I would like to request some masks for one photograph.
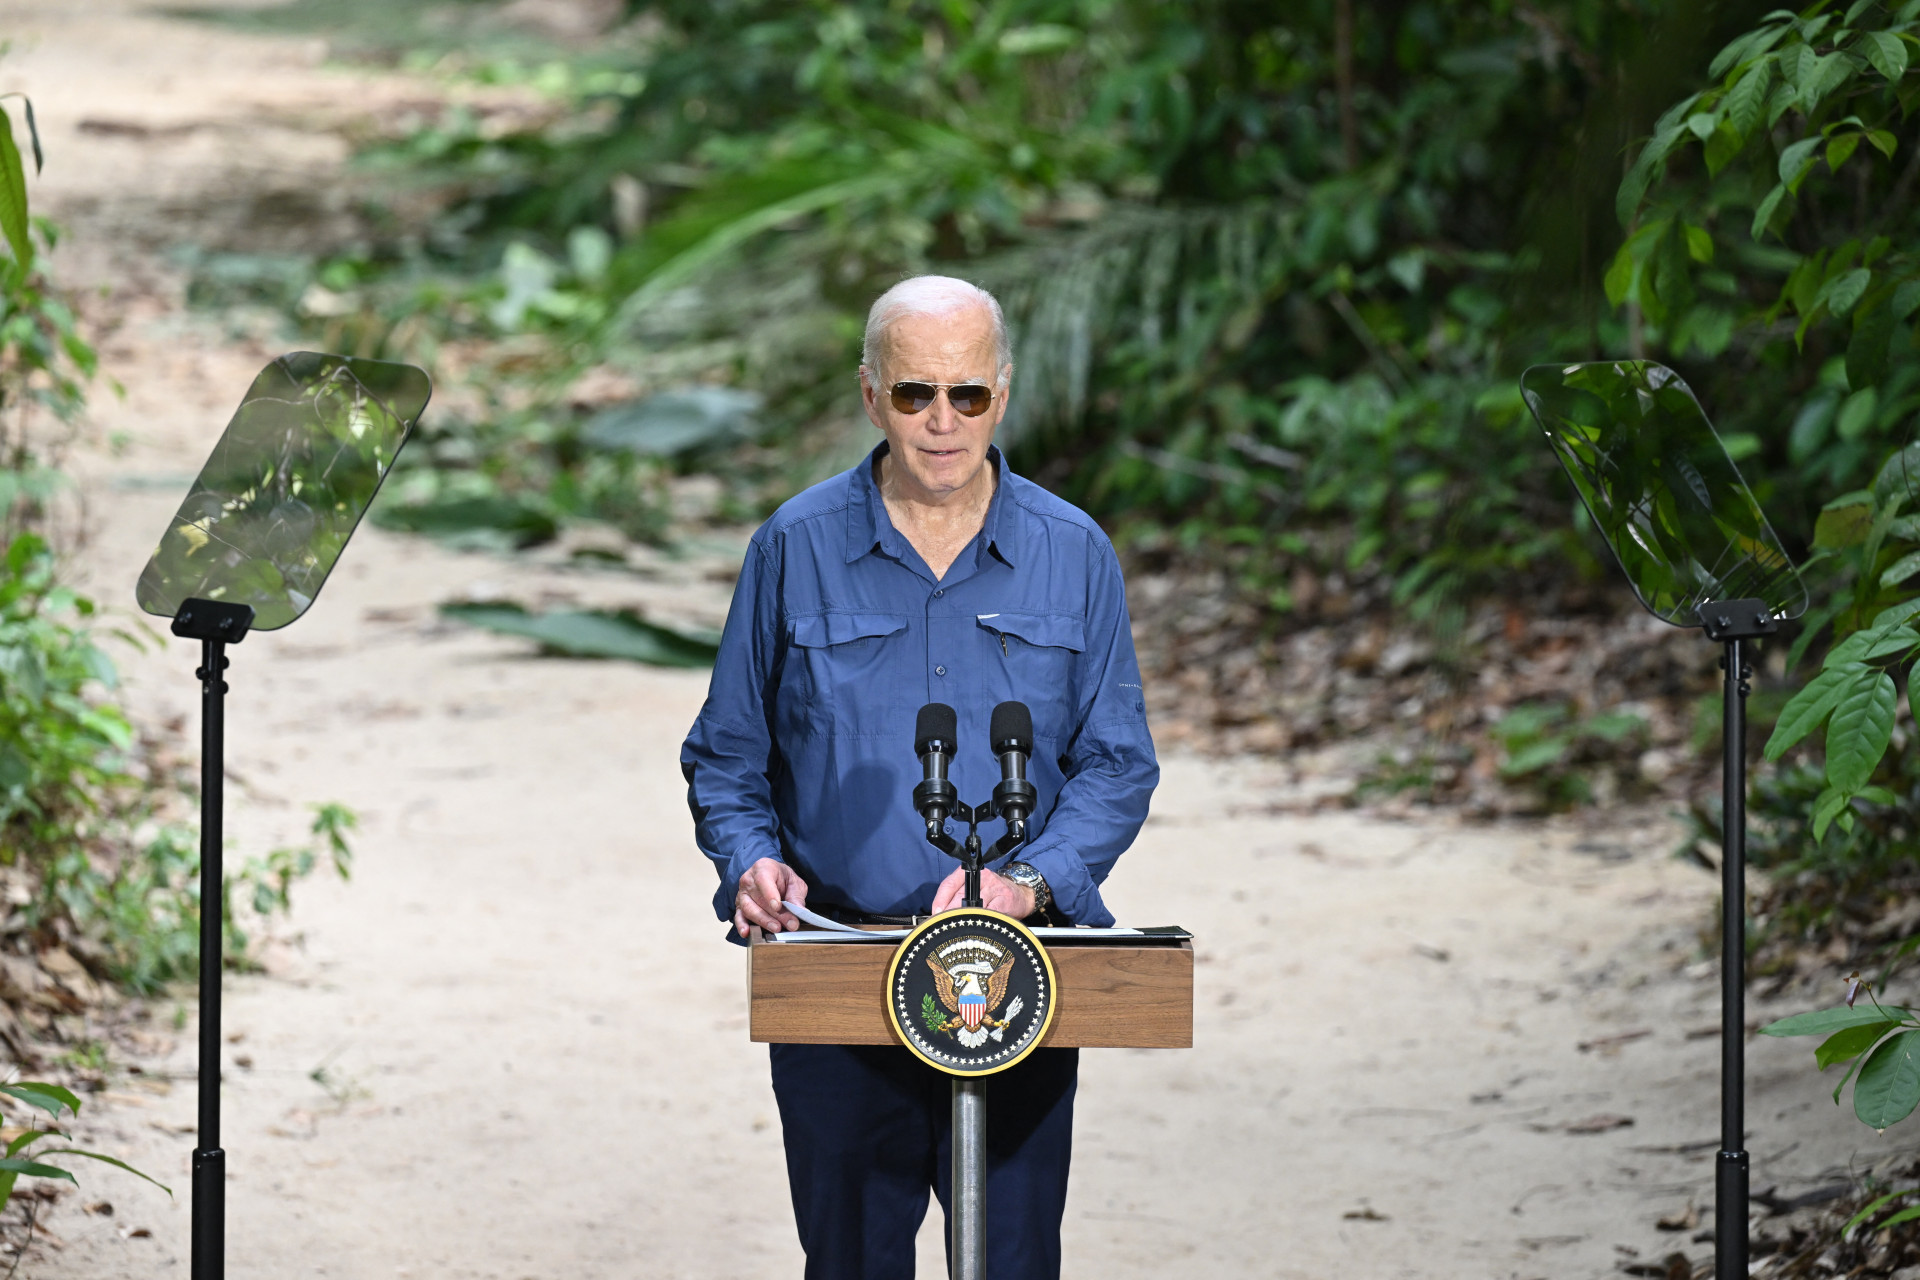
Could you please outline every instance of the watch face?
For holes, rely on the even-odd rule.
[[[1051,963],[1040,943],[1023,925],[1001,914],[976,908],[944,913],[920,925],[901,943],[888,967],[888,1015],[902,1041],[919,1059],[950,1075],[977,1076],[1001,1071],[1023,1059],[1044,1037],[1054,1014],[1056,986]]]

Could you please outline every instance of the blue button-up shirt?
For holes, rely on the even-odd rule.
[[[1032,711],[1036,743],[1028,775],[1039,791],[1028,844],[1013,855],[1045,876],[1058,912],[1077,924],[1112,924],[1098,887],[1144,822],[1157,775],[1119,564],[1109,541],[1086,514],[1009,471],[997,448],[988,451],[999,480],[981,532],[938,580],[889,518],[873,477],[884,444],[860,465],[787,501],[753,537],[733,596],[708,695],[681,753],[698,842],[719,873],[716,914],[731,920],[740,876],[762,857],[782,859],[808,882],[810,900],[877,914],[924,913],[956,861],[928,845],[910,793],[923,774],[913,748],[917,712],[927,702],[949,703],[958,713],[958,750],[950,772],[963,802],[985,802],[1001,777],[987,737],[992,707],[1004,700],[1022,700]],[[981,827],[988,843],[1004,829],[996,820]]]

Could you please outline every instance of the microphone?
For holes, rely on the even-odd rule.
[[[922,707],[917,717],[915,750],[922,763],[924,779],[913,790],[913,805],[925,820],[930,837],[939,832],[957,800],[957,790],[948,777],[948,768],[955,751],[957,739],[957,715],[952,707],[942,703],[929,703]]]
[[[1010,834],[1019,831],[1024,837],[1024,822],[1033,810],[1037,794],[1035,787],[1026,777],[1027,764],[1033,749],[1033,731],[1030,710],[1023,702],[1007,701],[995,706],[990,719],[990,745],[1000,764],[1002,777],[993,792],[994,809],[1007,823]]]

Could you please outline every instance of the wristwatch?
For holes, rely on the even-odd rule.
[[[1021,862],[1010,862],[998,872],[1005,880],[1030,888],[1034,897],[1034,914],[1044,913],[1052,900],[1051,891],[1043,875],[1031,865]]]

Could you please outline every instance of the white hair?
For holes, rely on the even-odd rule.
[[[880,352],[888,326],[908,315],[944,315],[974,307],[984,307],[991,318],[995,350],[995,367],[990,377],[997,384],[1010,370],[1012,355],[1002,308],[992,294],[961,278],[938,275],[923,275],[906,278],[885,291],[871,306],[866,323],[861,358],[863,368],[876,375],[880,368]]]

